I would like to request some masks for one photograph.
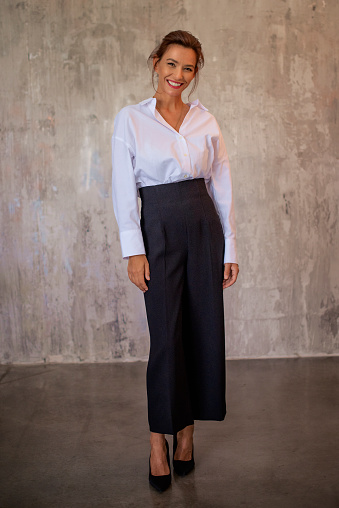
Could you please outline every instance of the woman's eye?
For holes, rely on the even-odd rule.
[[[167,62],[168,66],[175,67],[175,64],[172,62]],[[185,71],[191,72],[194,70],[191,68],[184,68]]]

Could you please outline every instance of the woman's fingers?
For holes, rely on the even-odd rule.
[[[224,272],[223,289],[229,287],[235,283],[237,279],[239,271],[239,267],[238,264],[234,263],[225,263],[224,268]]]
[[[148,280],[150,280],[150,273],[149,264],[147,259],[146,257],[145,270],[145,278]]]
[[[149,264],[147,259],[145,255],[136,255],[129,257],[128,265],[127,269],[129,278],[140,290],[144,292],[148,290],[148,287],[146,283],[145,278],[150,281],[150,275]]]

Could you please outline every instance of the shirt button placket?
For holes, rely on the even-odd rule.
[[[183,170],[187,172],[186,173],[184,176],[184,178],[188,178],[190,171],[190,161],[188,155],[188,150],[187,143],[184,137],[180,135],[180,139],[182,146],[183,153],[184,157],[183,162]]]

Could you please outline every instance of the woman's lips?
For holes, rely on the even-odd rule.
[[[183,84],[184,83],[179,83],[171,80],[167,80],[167,82],[171,88],[175,89],[179,89]]]

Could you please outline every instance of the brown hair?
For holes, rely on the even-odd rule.
[[[153,59],[157,58],[156,63],[159,62],[170,45],[175,44],[180,45],[184,47],[193,49],[195,51],[197,58],[195,69],[195,75],[193,83],[193,87],[189,94],[189,96],[194,92],[198,84],[199,74],[197,71],[203,67],[204,63],[204,57],[200,41],[188,31],[177,30],[169,33],[163,38],[161,42],[152,52],[148,58],[148,62],[151,67],[152,65],[152,85],[155,90],[154,81],[154,76],[155,72],[153,63]]]

